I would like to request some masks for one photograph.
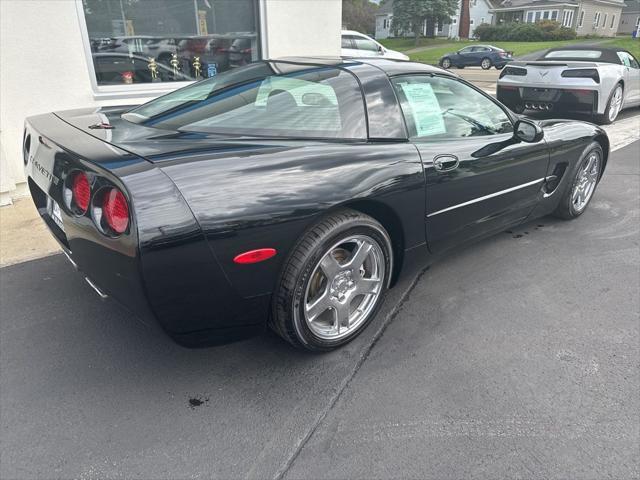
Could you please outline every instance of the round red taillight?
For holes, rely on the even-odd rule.
[[[129,223],[129,209],[126,198],[121,191],[115,188],[112,188],[106,192],[103,198],[103,210],[104,216],[109,227],[117,234],[122,234],[127,230]]]
[[[72,197],[75,204],[79,210],[83,213],[87,211],[89,205],[91,194],[91,190],[89,181],[87,175],[81,172],[77,172],[72,179]]]

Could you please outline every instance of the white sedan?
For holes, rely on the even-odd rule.
[[[619,48],[604,48],[589,46],[581,47],[572,46],[552,49],[548,51],[537,61],[520,61],[512,62],[502,70],[497,83],[497,98],[518,114],[527,111],[546,111],[558,113],[573,112],[581,112],[591,115],[598,123],[611,124],[622,109],[640,105],[640,65],[633,55],[627,51]]]
[[[403,53],[388,49],[373,39],[357,31],[343,30],[341,36],[341,57],[376,57],[403,60],[409,60],[409,57]]]

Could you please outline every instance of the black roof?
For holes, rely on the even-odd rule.
[[[389,76],[411,72],[422,73],[444,73],[452,75],[452,72],[447,71],[435,66],[429,65],[423,63],[382,58],[363,57],[351,58],[321,56],[311,57],[284,57],[268,60],[272,62],[287,62],[299,64],[320,65],[343,67],[366,64],[377,68],[383,71]]]
[[[553,48],[546,51],[538,60],[554,60],[561,61],[565,60],[570,61],[588,61],[621,64],[622,63],[616,52],[624,51],[628,53],[625,49],[617,48],[593,46],[568,46],[564,47]],[[557,51],[597,51],[603,54],[598,58],[589,58],[578,55],[572,57],[552,58],[551,59],[547,57],[548,54]]]

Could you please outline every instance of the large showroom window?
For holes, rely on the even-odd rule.
[[[165,84],[192,81],[213,77],[219,73],[251,62],[260,58],[258,27],[258,0],[81,0],[92,63],[94,68],[96,85],[101,86],[140,84]]]

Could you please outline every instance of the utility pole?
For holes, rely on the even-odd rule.
[[[470,4],[469,0],[461,0],[461,6],[459,26],[459,30],[458,34],[460,38],[468,39],[470,31]]]

